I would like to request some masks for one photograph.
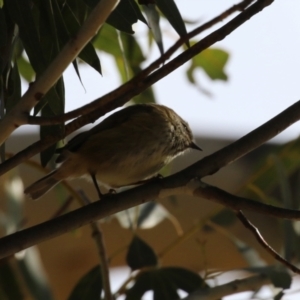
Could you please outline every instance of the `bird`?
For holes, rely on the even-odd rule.
[[[24,193],[33,199],[38,199],[61,181],[90,175],[101,199],[102,194],[98,186],[98,182],[112,188],[116,188],[138,184],[156,176],[162,167],[169,163],[177,156],[183,153],[188,149],[203,150],[195,144],[191,130],[187,122],[182,119],[174,110],[163,105],[150,103],[152,104],[139,104],[128,106],[112,114],[90,130],[80,133],[68,142],[65,147],[57,149],[59,155],[55,161],[61,164],[57,169],[35,182],[24,190]]]

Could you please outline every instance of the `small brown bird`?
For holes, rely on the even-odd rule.
[[[60,154],[57,159],[56,163],[62,163],[57,169],[26,188],[24,192],[33,199],[37,199],[44,194],[62,180],[80,177],[90,173],[100,197],[100,191],[97,184],[98,181],[113,188],[135,184],[156,175],[161,168],[189,148],[201,150],[193,141],[192,133],[187,123],[171,109],[165,106],[156,104],[139,104],[127,107],[116,112],[88,131],[79,134],[69,141],[65,147],[58,150]]]

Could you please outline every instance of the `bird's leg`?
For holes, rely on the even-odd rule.
[[[92,178],[92,180],[96,189],[98,193],[98,194],[100,201],[103,197],[103,194],[101,192],[96,178],[95,173],[90,173],[90,174]]]

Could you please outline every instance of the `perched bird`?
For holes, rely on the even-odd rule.
[[[116,112],[88,131],[79,134],[69,141],[65,147],[58,149],[60,154],[55,162],[62,163],[58,168],[25,189],[24,193],[36,200],[62,180],[80,177],[87,174],[91,175],[100,197],[101,195],[97,181],[113,188],[136,184],[157,174],[159,170],[177,156],[189,148],[201,150],[193,141],[192,133],[188,124],[171,109],[165,106],[156,104],[140,104],[127,107]]]

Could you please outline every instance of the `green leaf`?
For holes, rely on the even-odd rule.
[[[90,300],[99,300],[102,290],[102,278],[99,265],[98,265],[93,268],[80,279],[76,285],[68,298],[68,300],[81,300],[85,299]]]
[[[118,5],[110,15],[106,21],[106,23],[110,24],[110,25],[119,30],[133,35],[134,31],[132,29],[132,25],[138,21],[139,20],[140,20],[145,23],[146,23],[146,21],[140,10],[138,5],[136,4],[134,0],[121,0]],[[84,0],[87,5],[92,8],[98,3],[98,0]]]
[[[124,55],[129,69],[129,76],[131,77],[135,75],[141,71],[141,64],[145,61],[145,57],[140,46],[134,37],[134,36],[126,34],[121,32],[120,34],[124,50],[124,53],[122,53],[118,39],[119,38],[116,29],[108,24],[104,24],[104,25],[96,37],[93,41],[94,46],[98,49],[114,56],[115,61],[123,82],[128,80],[126,72],[124,65]],[[151,103],[155,102],[155,99],[152,88],[148,88],[140,94],[131,100],[135,103]]]
[[[156,0],[156,2],[155,2],[157,6],[168,20],[172,26],[175,30],[181,37],[186,35],[187,33],[185,25],[180,13],[180,12],[177,7],[175,2],[172,0]],[[189,42],[186,42],[187,46],[189,46]]]
[[[14,300],[19,300],[24,298],[23,292],[22,292],[19,281],[17,280],[18,276],[15,273],[13,269],[10,265],[7,260],[3,260],[0,265],[0,297],[1,299]]]
[[[5,107],[7,111],[10,111],[20,99],[21,97],[21,83],[20,76],[17,63],[15,62],[13,67],[11,68],[10,73],[8,79],[8,87],[7,85],[8,90],[8,94],[6,98],[6,100]]]
[[[164,51],[162,36],[161,30],[159,25],[159,21],[160,17],[155,5],[150,3],[151,4],[143,5],[143,7],[144,11],[147,17],[148,23],[153,34],[154,38],[155,41],[158,46],[161,55],[163,55]]]
[[[203,288],[207,289],[208,287],[199,275],[193,272],[186,269],[174,267],[168,267],[156,270],[143,272],[139,275],[138,275],[134,284],[126,293],[126,300],[134,300],[141,299],[145,292],[149,291],[153,291],[155,300],[173,300],[179,298],[177,291],[182,290],[188,293],[188,294],[200,289]]]
[[[233,224],[236,220],[236,214],[231,210],[227,209],[223,209],[211,218],[211,221],[221,226],[229,226]]]
[[[289,289],[291,285],[292,281],[292,277],[291,276],[286,270],[271,270],[268,274],[274,286],[278,288]]]
[[[59,115],[64,113],[64,88],[62,78],[56,84],[45,96],[41,101],[41,106],[44,101],[45,105],[42,108],[41,115],[45,117],[54,116]],[[64,125],[53,125],[49,126],[41,126],[40,131],[40,135],[41,139],[47,138],[49,135],[53,136],[57,135],[62,136],[64,128]],[[42,166],[46,166],[55,153],[56,147],[56,143],[45,150],[40,154],[41,162]]]
[[[269,195],[278,187],[279,182],[275,166],[275,162],[271,155],[267,154],[269,155],[262,156],[255,169],[255,172],[251,176],[246,182],[242,191],[241,195],[245,197],[277,205],[280,203],[279,201],[275,202],[275,199]],[[267,153],[270,153],[270,151],[280,159],[281,163],[286,171],[287,176],[289,177],[293,174],[299,170],[300,166],[299,154],[300,144],[300,140],[299,138],[280,146],[273,147],[268,149]],[[254,156],[257,157],[257,153],[253,153]]]
[[[278,292],[278,293],[274,298],[274,300],[281,300],[282,298],[285,294],[283,291],[282,291]]]
[[[83,0],[67,0],[66,3],[63,3],[63,5],[67,4],[75,16],[79,24],[82,25],[88,16],[90,10],[89,6],[85,3],[87,1]],[[93,6],[94,7],[99,1],[100,0],[95,0]]]
[[[0,8],[2,8],[4,4],[4,0],[0,0]]]
[[[246,268],[246,270],[256,273],[260,274],[264,274],[268,276],[272,282],[272,283],[275,287],[285,289],[289,289],[291,285],[292,281],[292,278],[288,271],[282,267],[266,266],[267,267],[262,267]]]
[[[35,73],[30,63],[22,56],[20,56],[17,60],[18,67],[20,74],[26,81],[31,82],[33,79],[35,75]]]
[[[5,17],[4,10],[2,9],[0,9],[0,47],[2,47],[6,46],[7,42],[7,27]],[[3,6],[3,2],[2,4]],[[0,6],[1,8],[2,6]],[[1,63],[0,65],[1,67]],[[1,3],[0,4],[1,5]]]
[[[187,71],[187,75],[190,82],[194,84],[196,83],[194,76],[194,71],[200,68],[213,80],[217,79],[226,81],[228,77],[224,71],[224,69],[229,57],[229,54],[223,50],[215,48],[210,48],[205,50],[193,58],[190,66]]]
[[[158,261],[157,262],[157,257],[155,253],[152,248],[141,239],[139,237],[135,236],[134,236],[133,240],[132,240],[126,257],[126,261],[128,265],[132,270],[136,270],[144,267],[155,266],[157,265]]]
[[[17,263],[19,271],[22,276],[23,280],[33,299],[38,300],[54,300],[53,294],[50,287],[49,283],[47,280],[42,263],[40,259],[40,255],[37,248],[35,246],[27,249],[26,250],[25,254],[22,258],[17,260]]]
[[[93,45],[98,49],[102,51],[104,51],[112,55],[117,58],[121,58],[122,57],[122,53],[118,42],[118,36],[116,31],[114,27],[107,24],[104,24],[97,35],[93,40]]]
[[[64,32],[64,36],[68,36],[70,37],[76,35],[79,30],[81,25],[80,24],[77,19],[75,15],[69,6],[70,5],[65,5],[62,14],[60,21],[60,27],[62,32]],[[99,58],[92,44],[89,42],[83,49],[79,54],[78,57],[95,69],[95,70],[101,74],[101,67]],[[61,43],[65,43],[65,37],[61,37]]]
[[[272,155],[272,160],[274,161],[276,172],[278,177],[280,193],[281,193],[281,197],[284,208],[291,209],[297,209],[298,203],[295,201],[293,199],[291,187],[288,176],[282,161],[276,155]],[[297,244],[298,236],[295,234],[293,226],[290,220],[283,220],[282,224],[284,233],[284,256],[286,260],[290,261],[294,257],[294,253],[298,253],[299,249]],[[296,202],[296,208],[294,202]]]
[[[39,74],[44,70],[45,66],[45,61],[44,54],[41,47],[40,39],[35,22],[36,17],[34,14],[35,11],[32,7],[32,0],[24,0],[20,1],[16,0],[11,0],[6,2],[7,7],[11,17],[19,27],[19,33],[23,44],[30,61],[36,73]]]

